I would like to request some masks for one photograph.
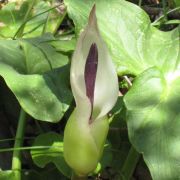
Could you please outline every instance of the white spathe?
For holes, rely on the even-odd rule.
[[[89,20],[88,24],[80,35],[71,63],[70,78],[72,90],[74,97],[75,97],[76,107],[69,119],[65,128],[64,137],[64,156],[66,161],[71,168],[80,176],[86,176],[95,169],[100,159],[102,154],[105,141],[108,133],[109,125],[108,119],[106,115],[111,110],[115,103],[118,97],[118,80],[114,65],[113,64],[105,44],[100,35],[98,30],[96,17],[95,12],[95,5],[90,13]],[[97,47],[98,51],[98,62],[94,93],[94,101],[92,115],[92,121],[93,122],[89,123],[89,119],[91,114],[91,104],[89,99],[86,94],[85,77],[85,66],[86,62],[90,49],[90,48],[93,43],[95,43]]]
[[[98,50],[98,65],[96,79],[95,84],[94,99],[93,112],[94,116],[94,120],[101,118],[107,114],[112,108],[116,102],[119,90],[118,89],[118,80],[114,65],[112,61],[105,43],[101,37],[97,25],[97,21],[95,13],[95,8],[93,8],[90,14],[89,22],[80,36],[72,59],[71,66],[71,75],[70,77],[73,94],[75,98],[77,111],[77,117],[84,115],[84,114],[88,115],[91,111],[90,101],[86,95],[85,81],[84,77],[84,73],[86,61],[90,48],[93,43],[96,43]]]

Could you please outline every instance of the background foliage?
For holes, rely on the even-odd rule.
[[[63,135],[64,127],[75,105],[72,96],[69,80],[69,72],[71,57],[76,44],[76,40],[86,24],[89,13],[94,3],[96,3],[98,24],[101,34],[109,49],[119,77],[119,88],[123,97],[119,96],[117,104],[109,114],[110,120],[110,129],[106,143],[103,156],[96,169],[88,178],[107,179],[138,179],[171,180],[180,179],[180,115],[179,111],[180,95],[180,47],[179,0],[145,1],[136,1],[130,2],[122,0],[90,0],[86,1],[76,0],[65,0],[61,2],[53,0],[40,1],[35,0],[20,1],[1,2],[0,7],[0,124],[0,176],[2,180],[13,179],[15,173],[11,170],[11,161],[13,146],[18,120],[20,105],[28,114],[23,147],[20,148],[22,153],[22,171],[23,179],[68,179],[71,175],[71,170],[63,159]]]

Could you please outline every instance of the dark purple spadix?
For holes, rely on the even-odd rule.
[[[93,105],[94,101],[94,97],[95,83],[97,71],[98,61],[98,51],[97,46],[94,42],[91,46],[86,60],[84,76],[85,78],[86,91],[86,94],[89,99],[91,103],[91,116],[92,114]],[[90,120],[91,122],[91,118],[90,116]]]

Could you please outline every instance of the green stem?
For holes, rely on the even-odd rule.
[[[160,22],[158,21],[160,21],[165,17],[164,14],[161,16],[152,23],[150,23],[154,26],[160,25]],[[180,10],[180,7],[176,7],[178,8],[175,8],[171,10],[169,10],[166,14],[168,15],[169,14]]]
[[[34,146],[36,147],[29,146],[31,147],[26,147],[12,148],[4,148],[0,149],[0,153],[14,151],[12,152],[16,151],[31,150],[36,149],[34,150],[38,149],[42,149],[40,150],[47,149],[51,148],[53,150],[54,149],[53,153],[58,153],[57,148],[63,148],[63,146]]]
[[[49,19],[49,14],[51,13],[48,12],[45,22],[43,28],[41,35],[42,33],[42,35],[46,33],[47,28]]]
[[[75,173],[73,173],[71,179],[72,180],[87,180],[87,176],[79,176]]]
[[[168,18],[167,17],[167,0],[162,0],[163,7],[163,11],[165,22],[166,22]]]
[[[142,0],[139,0],[138,4],[140,8],[142,5]]]
[[[14,147],[13,155],[12,160],[12,170],[14,171],[15,175],[15,180],[21,180],[21,155],[20,150],[15,149],[18,148],[20,148],[22,146],[24,133],[26,120],[26,114],[23,109],[21,109],[19,118],[18,122],[18,126],[17,128],[15,140]]]
[[[140,157],[140,155],[131,145],[131,149],[129,151],[128,155],[124,164],[121,171],[124,178],[122,179],[129,180],[130,180],[133,174],[134,170],[136,167],[136,165]]]
[[[54,9],[60,6],[61,4],[62,6],[62,3],[49,9],[40,13],[28,18],[25,22],[24,21],[18,29],[13,37],[14,40],[16,37],[19,33],[19,32],[21,29],[22,28],[26,25],[26,23],[39,16]]]
[[[18,34],[14,34],[18,37],[16,38],[21,38],[23,35],[24,29],[27,21],[31,13],[36,2],[36,0],[33,0],[31,4],[30,4],[28,9],[26,13],[23,21],[24,23],[23,24],[17,33]],[[14,37],[15,39],[15,36]]]

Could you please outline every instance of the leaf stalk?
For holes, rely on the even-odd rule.
[[[139,161],[140,155],[134,148],[132,145],[129,151],[128,155],[124,164],[121,171],[124,180],[130,180],[136,167],[137,162]]]
[[[21,154],[20,150],[19,150],[15,148],[20,148],[22,146],[24,134],[26,121],[26,115],[25,111],[21,108],[20,114],[18,122],[18,126],[17,128],[15,141],[14,146],[14,148],[12,160],[12,171],[14,171],[15,175],[15,180],[21,180]]]

